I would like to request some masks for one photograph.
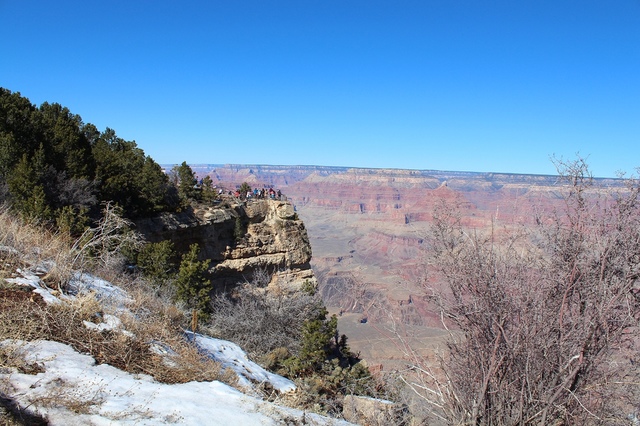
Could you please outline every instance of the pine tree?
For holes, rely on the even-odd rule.
[[[15,167],[9,177],[8,182],[13,208],[17,210],[24,218],[47,220],[51,218],[51,210],[49,207],[44,190],[38,179],[38,175],[27,155],[23,154],[22,158]]]
[[[197,310],[204,314],[209,311],[210,293],[214,287],[211,282],[207,277],[208,263],[205,261],[197,261],[198,257],[199,249],[197,244],[192,244],[188,252],[183,255],[175,283],[177,290],[176,296],[179,300],[185,302],[188,308]]]
[[[178,190],[180,196],[183,200],[187,200],[194,199],[196,190],[194,188],[197,182],[195,175],[190,166],[184,161],[180,166],[175,166],[172,170],[177,178]]]
[[[148,243],[143,247],[137,257],[137,264],[145,276],[151,281],[154,286],[159,287],[171,277],[175,274],[175,267],[174,262],[175,252],[173,243],[169,240],[165,240],[157,243]]]
[[[201,191],[202,189],[202,200],[206,202],[211,202],[217,198],[217,195],[213,186],[213,182],[210,176],[206,175],[202,180]]]

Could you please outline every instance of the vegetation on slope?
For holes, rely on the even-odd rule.
[[[640,314],[640,181],[631,179],[626,188],[612,190],[594,186],[587,166],[582,160],[559,164],[559,171],[565,182],[565,209],[550,212],[536,211],[536,227],[496,226],[486,233],[464,228],[455,207],[442,205],[436,210],[431,244],[433,280],[447,284],[448,292],[432,292],[429,296],[441,310],[444,325],[452,330],[447,352],[436,369],[427,362],[418,362],[415,368],[423,382],[415,388],[431,406],[432,412],[449,424],[488,425],[580,425],[637,424],[638,372],[637,330]]]
[[[270,332],[263,346],[250,348],[265,363],[282,374],[298,380],[303,390],[290,399],[290,403],[319,411],[339,415],[342,395],[356,393],[375,395],[380,390],[369,372],[349,350],[344,336],[338,337],[335,318],[329,318],[319,297],[312,288],[287,294],[287,304],[280,300],[279,313],[276,317],[249,318],[250,312],[242,308],[253,304],[266,313],[273,312],[273,298],[266,297],[260,306],[257,293],[238,291],[234,295],[220,296],[211,304],[212,289],[207,277],[208,262],[198,260],[199,250],[195,245],[180,257],[169,242],[146,244],[131,229],[129,219],[188,207],[191,201],[211,201],[216,196],[210,179],[203,180],[196,191],[195,174],[184,161],[168,175],[133,142],[121,139],[109,128],[101,132],[61,105],[44,103],[37,108],[19,94],[0,88],[0,240],[0,339],[47,339],[69,344],[79,351],[91,353],[99,363],[107,363],[131,372],[149,374],[162,381],[172,383],[194,380],[230,379],[221,372],[218,365],[202,357],[193,345],[184,338],[183,331],[214,314],[203,329],[222,337],[229,337],[230,332],[215,326],[237,320],[238,312],[255,325],[246,334],[268,327],[279,329],[289,340],[282,345],[276,335]],[[3,280],[13,276],[18,268],[29,270],[44,262],[48,265],[42,281],[63,293],[72,274],[78,271],[95,273],[124,288],[134,299],[124,320],[126,330],[134,334],[95,331],[87,328],[84,322],[95,322],[110,309],[91,295],[58,305],[48,305],[29,292]],[[170,366],[151,350],[152,342],[160,342],[177,353]],[[9,365],[16,359],[11,353],[1,353],[0,366]],[[242,341],[243,333],[235,329],[235,337]],[[137,263],[136,269],[126,268],[131,262]]]
[[[119,138],[114,130],[108,128],[101,133],[93,124],[83,122],[81,117],[59,104],[45,102],[38,108],[19,94],[0,87],[0,199],[5,199],[25,218],[50,223],[55,223],[69,231],[81,232],[90,219],[96,219],[100,214],[102,202],[113,202],[122,208],[125,216],[130,218],[149,215],[160,211],[175,210],[179,204],[177,191],[159,165],[133,142]]]

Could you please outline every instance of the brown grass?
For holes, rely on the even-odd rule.
[[[69,249],[70,245],[69,238],[51,232],[44,228],[31,224],[27,224],[9,212],[6,206],[0,206],[0,278],[5,278],[11,276],[17,268],[29,267],[34,268],[38,265],[47,265],[49,270],[42,279],[48,284],[56,286],[66,282],[70,276],[73,256]]]
[[[146,373],[164,383],[181,383],[195,380],[200,381],[221,380],[235,386],[235,376],[222,372],[219,364],[203,356],[184,338],[181,326],[184,315],[167,297],[159,298],[149,285],[142,280],[135,280],[119,271],[105,267],[99,271],[91,271],[125,289],[135,301],[129,307],[129,313],[118,313],[125,327],[133,336],[117,331],[97,331],[88,329],[82,321],[99,322],[100,317],[111,309],[103,305],[92,295],[83,295],[71,301],[55,305],[46,305],[38,295],[26,289],[8,283],[3,279],[14,275],[17,268],[34,268],[39,264],[47,263],[51,267],[43,278],[51,288],[63,288],[72,273],[71,263],[74,258],[71,248],[72,244],[68,239],[31,224],[25,224],[13,215],[4,207],[0,207],[0,341],[7,339],[28,340],[50,340],[68,344],[79,352],[92,354],[97,363],[105,363],[132,373]],[[152,342],[161,342],[175,352],[170,359],[153,353],[150,349]],[[15,358],[0,350],[0,367],[19,367]]]

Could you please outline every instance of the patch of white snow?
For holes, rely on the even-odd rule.
[[[84,294],[94,292],[98,300],[106,304],[110,304],[119,309],[124,309],[125,304],[134,302],[130,296],[122,289],[103,279],[99,278],[87,273],[76,272],[70,280],[68,285],[69,291],[73,294]]]
[[[0,379],[10,384],[11,391],[6,395],[24,407],[29,407],[47,418],[51,425],[126,425],[133,424],[156,425],[176,424],[195,425],[266,425],[299,424],[334,426],[345,425],[350,423],[276,405],[244,394],[220,382],[193,382],[171,385],[159,383],[145,375],[133,375],[105,364],[97,365],[92,357],[80,354],[67,345],[55,342],[45,341],[34,342],[4,341],[0,345],[17,347],[26,362],[39,364],[41,372],[34,374],[22,373],[16,370],[8,372],[0,371]]]
[[[200,351],[201,351],[214,360],[221,363],[224,368],[229,368],[237,373],[241,386],[252,388],[252,382],[269,383],[272,387],[280,392],[288,392],[296,389],[295,384],[290,380],[276,374],[269,372],[254,362],[249,360],[246,354],[239,346],[234,343],[186,331],[187,337],[195,342]]]
[[[27,287],[33,287],[32,291],[41,295],[44,301],[48,304],[56,304],[62,302],[56,296],[52,294],[52,290],[47,287],[38,276],[28,271],[17,269],[17,271],[22,277],[10,278],[5,279],[6,282]]]

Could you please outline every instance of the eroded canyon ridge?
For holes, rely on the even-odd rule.
[[[410,334],[421,341],[427,351],[442,344],[443,331],[438,313],[426,300],[424,287],[428,280],[426,260],[427,240],[434,207],[441,202],[458,207],[465,225],[474,229],[502,228],[532,224],[540,214],[560,206],[563,201],[560,190],[563,183],[556,176],[416,170],[374,169],[310,166],[222,165],[190,165],[200,178],[209,175],[215,184],[227,191],[236,189],[243,181],[255,188],[271,187],[281,190],[295,206],[297,212],[306,225],[313,252],[312,264],[326,304],[331,311],[340,315],[338,327],[350,337],[350,346],[368,360],[393,368],[395,361],[402,357],[402,344],[393,338],[397,334]],[[623,185],[619,179],[597,179],[597,185],[606,187]]]

